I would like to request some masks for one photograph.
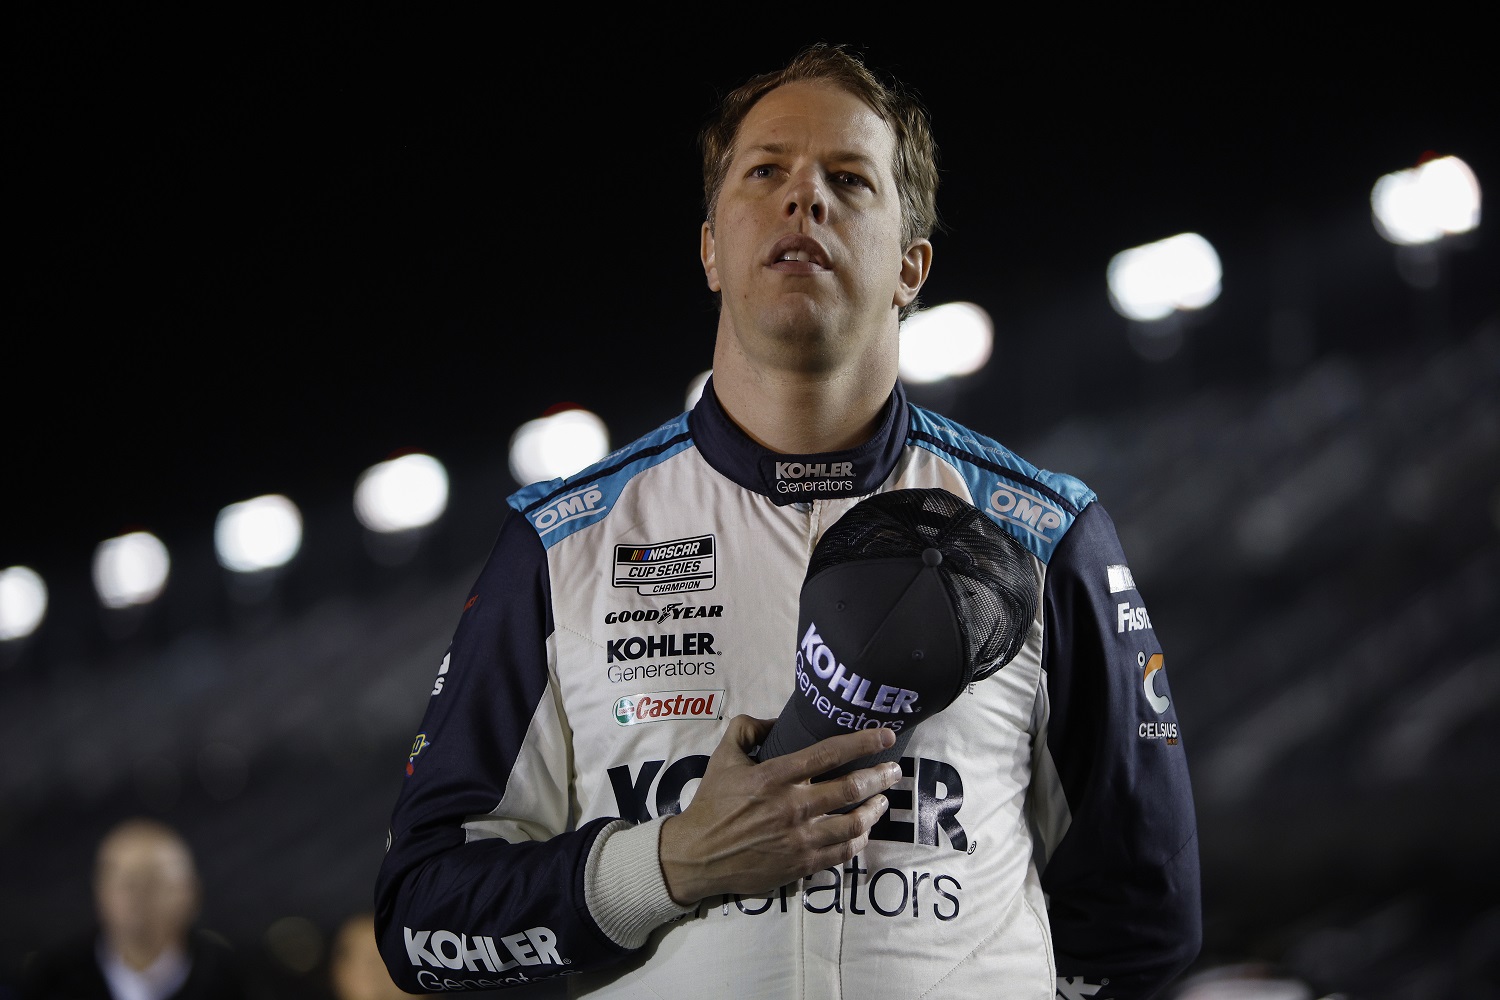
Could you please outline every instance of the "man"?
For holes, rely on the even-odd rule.
[[[382,960],[375,941],[373,915],[366,911],[349,915],[336,929],[329,957],[328,980],[333,1000],[402,1000],[409,995],[394,984]]]
[[[133,817],[116,824],[101,840],[96,853],[94,892],[99,928],[67,946],[36,960],[23,971],[22,997],[28,1000],[234,1000],[247,995],[227,943],[195,926],[201,900],[201,886],[190,847],[177,831],[160,821]]]
[[[933,261],[937,157],[924,110],[899,83],[885,83],[841,47],[817,46],[730,94],[703,136],[706,211],[700,259],[720,306],[711,377],[696,407],[574,477],[517,491],[442,663],[409,761],[376,891],[377,934],[391,974],[410,991],[485,989],[567,976],[573,992],[612,996],[1144,998],[1158,991],[1195,957],[1200,941],[1197,846],[1188,776],[1160,651],[1109,518],[1083,483],[1035,468],[996,442],[908,402],[896,375],[899,322],[914,308]],[[1022,653],[912,733],[900,759],[820,782],[813,778],[892,744],[890,729],[858,729],[758,764],[752,756],[790,692],[800,583],[818,539],[865,496],[910,487],[942,487],[978,507],[1021,541],[1044,588]]]

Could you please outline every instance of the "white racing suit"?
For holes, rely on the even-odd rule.
[[[761,449],[724,415],[709,384],[697,406],[569,479],[531,485],[511,495],[494,547],[463,608],[411,749],[376,887],[377,938],[394,979],[412,993],[500,988],[565,976],[569,993],[614,997],[895,998],[944,997],[1134,1000],[1156,993],[1196,957],[1202,937],[1196,825],[1182,738],[1158,640],[1107,513],[1078,479],[1038,469],[996,442],[908,401],[898,382],[873,440],[847,452],[790,456]],[[685,911],[671,900],[658,862],[658,825],[687,805],[731,716],[776,717],[792,692],[799,593],[810,554],[824,531],[865,495],[912,487],[943,487],[979,507],[1026,546],[1043,587],[1031,634],[1019,656],[914,730],[886,813],[855,860],[757,896],[714,896]],[[861,726],[857,706],[842,706],[842,725]]]

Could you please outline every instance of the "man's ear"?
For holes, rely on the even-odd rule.
[[[904,307],[915,301],[929,273],[932,260],[933,247],[929,239],[919,239],[908,248],[902,258],[898,285],[894,297],[894,305],[899,308]]]
[[[711,225],[706,221],[702,224],[700,244],[700,257],[705,273],[709,289],[717,294],[721,289],[715,263],[715,240]]]

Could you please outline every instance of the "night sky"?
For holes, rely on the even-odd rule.
[[[701,195],[694,137],[716,95],[814,39],[855,42],[876,66],[903,74],[930,106],[942,154],[941,231],[925,303],[968,298],[991,310],[1002,338],[994,366],[1036,387],[1027,415],[1044,426],[1087,395],[1115,405],[1109,393],[1060,392],[1118,349],[1066,350],[1048,332],[1079,317],[1119,333],[1104,296],[1104,265],[1117,250],[1191,229],[1205,234],[1225,259],[1225,299],[1212,321],[1226,361],[1201,377],[1229,377],[1244,366],[1227,346],[1266,326],[1266,297],[1312,268],[1336,289],[1341,261],[1387,264],[1393,253],[1368,227],[1368,191],[1377,177],[1432,152],[1460,154],[1485,183],[1498,180],[1495,83],[1476,58],[1478,32],[1461,22],[1333,32],[1315,24],[1090,23],[1066,11],[1037,24],[956,21],[873,28],[874,8],[821,19],[756,9],[696,22],[598,22],[572,8],[562,15],[430,14],[394,4],[275,19],[260,7],[143,20],[135,9],[79,10],[26,3],[11,36],[9,142],[10,317],[3,340],[5,411],[20,449],[5,478],[0,567],[24,562],[47,575],[82,573],[98,540],[140,526],[167,537],[208,534],[220,506],[269,491],[303,500],[348,492],[361,469],[402,449],[426,449],[452,465],[501,464],[514,427],[563,400],[591,408],[613,424],[617,445],[678,412],[688,380],[709,365],[714,316],[697,257]],[[1495,238],[1482,230],[1452,267],[1447,316],[1461,324],[1495,311]],[[1355,349],[1390,303],[1355,291],[1323,342]],[[982,426],[1003,441],[1032,427]]]

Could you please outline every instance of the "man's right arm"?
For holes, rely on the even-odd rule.
[[[602,931],[590,914],[586,896],[586,871],[597,837],[611,822],[602,818],[570,830],[566,732],[549,676],[548,641],[552,628],[547,561],[542,544],[527,520],[511,509],[471,593],[438,672],[392,815],[388,849],[378,873],[375,896],[376,932],[383,957],[395,982],[411,992],[498,988],[613,964],[631,953]]]

